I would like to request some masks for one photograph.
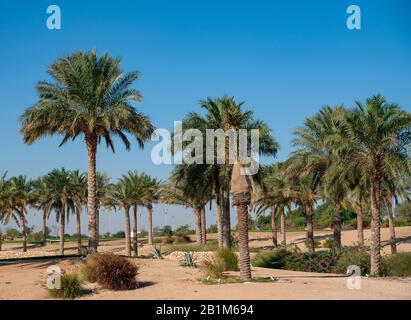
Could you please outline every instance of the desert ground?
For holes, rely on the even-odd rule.
[[[341,275],[299,272],[252,267],[253,276],[272,277],[276,281],[267,283],[242,283],[213,285],[203,284],[201,280],[202,276],[201,269],[182,267],[179,261],[168,259],[160,260],[135,258],[130,259],[140,267],[138,276],[139,286],[136,290],[122,291],[111,291],[95,287],[92,294],[84,296],[80,299],[208,299],[213,300],[236,299],[411,299],[411,278],[361,278],[361,290],[348,289],[346,285],[347,278]],[[78,267],[80,258],[71,258],[63,261],[47,260],[8,264],[0,265],[0,299],[48,299],[47,291],[45,287],[46,271],[47,267],[57,263],[65,270]],[[411,227],[401,227],[396,228],[399,252],[411,252]],[[271,248],[270,232],[250,232],[250,246],[254,248]],[[102,242],[99,251],[106,252],[122,253],[124,242],[120,240]],[[57,254],[58,244],[50,244],[44,247],[30,247],[27,255]],[[0,258],[12,257],[20,248],[19,244],[3,244],[3,250],[0,254]],[[304,232],[288,232],[287,237],[289,243],[295,243],[303,249]],[[342,240],[344,245],[354,244],[356,240],[356,230],[343,232]],[[389,248],[386,244],[389,236],[388,229],[382,229],[383,252],[388,254]],[[330,230],[316,231],[316,238],[321,241],[333,235]],[[147,255],[152,251],[152,247],[148,245],[141,245],[139,249],[139,255]],[[66,254],[76,253],[76,244],[72,242],[66,244]],[[370,231],[365,229],[365,239],[369,239]],[[216,235],[209,235],[210,240]]]

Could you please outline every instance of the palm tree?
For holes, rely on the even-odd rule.
[[[351,170],[357,166],[362,167],[362,173],[366,171],[370,186],[370,198],[369,202],[371,213],[371,274],[376,275],[380,274],[380,227],[381,205],[381,184],[383,180],[393,181],[396,172],[403,171],[409,176],[411,172],[410,160],[408,156],[406,148],[409,144],[409,140],[405,141],[399,137],[403,132],[411,127],[411,114],[405,111],[397,105],[388,103],[380,94],[366,100],[364,104],[356,101],[356,108],[345,117],[344,126],[345,142],[340,145],[340,152],[345,154],[349,162],[346,166],[346,170]]]
[[[49,217],[51,211],[50,200],[51,197],[50,192],[50,188],[44,176],[39,178],[32,181],[32,185],[33,189],[32,194],[32,206],[38,210],[42,210],[43,212],[42,219],[43,223],[42,230],[42,242],[44,246],[46,242],[47,230],[47,221]]]
[[[109,190],[110,186],[110,179],[106,173],[101,172],[97,172],[96,179],[96,203],[98,210],[97,209],[96,220],[96,224],[97,244],[99,239],[100,227],[99,229],[100,223],[99,224],[100,219],[100,212],[99,212],[101,205],[102,199],[104,199]]]
[[[131,256],[131,240],[130,235],[131,231],[130,218],[130,208],[133,204],[133,189],[132,185],[127,177],[123,176],[116,184],[112,184],[108,193],[105,199],[105,206],[114,208],[118,207],[124,209],[125,223],[125,248],[127,256]]]
[[[241,174],[242,166],[238,160],[234,165],[232,172],[232,184],[233,206],[237,207],[238,230],[239,246],[239,253],[240,275],[243,280],[247,280],[251,279],[250,259],[248,241],[248,207],[251,201],[251,184],[250,177]]]
[[[73,171],[69,172],[69,191],[70,195],[69,196],[73,204],[76,217],[76,230],[78,246],[78,253],[81,254],[82,250],[81,227],[81,214],[83,207],[86,203],[87,187],[86,180],[86,176],[78,170]]]
[[[56,214],[56,219],[59,223],[59,254],[64,256],[64,239],[66,220],[66,214],[68,217],[69,209],[73,206],[71,202],[70,195],[70,173],[66,169],[63,168],[59,169],[55,169],[45,176],[46,183],[50,186],[50,195],[49,204],[51,208],[53,208]]]
[[[138,91],[129,87],[139,78],[139,72],[124,73],[120,67],[121,60],[117,58],[112,58],[106,53],[99,58],[94,50],[89,52],[76,52],[64,58],[60,58],[49,67],[48,72],[54,79],[56,83],[40,82],[37,85],[39,100],[34,106],[27,109],[21,117],[21,132],[25,143],[30,144],[47,135],[60,134],[64,136],[60,146],[71,140],[75,139],[82,134],[87,145],[88,163],[87,179],[88,185],[88,198],[87,203],[89,220],[88,233],[88,254],[97,252],[98,231],[96,222],[97,214],[96,175],[96,158],[97,146],[101,140],[105,140],[107,146],[114,152],[113,134],[119,136],[128,151],[131,143],[125,133],[129,132],[134,135],[141,148],[149,138],[155,129],[147,117],[139,112],[131,105],[132,101],[139,102],[143,99]]]
[[[23,252],[27,252],[27,229],[26,225],[27,221],[27,207],[30,203],[31,199],[31,192],[32,190],[31,183],[24,175],[18,175],[20,176],[10,178],[10,183],[12,202],[14,209],[16,212],[18,217],[22,235],[23,237]]]
[[[207,111],[206,115],[202,116],[195,112],[189,113],[183,123],[183,130],[194,128],[200,130],[203,134],[203,138],[206,138],[206,129],[227,131],[228,130],[249,129],[258,129],[260,133],[259,140],[260,144],[259,149],[260,154],[275,155],[278,149],[278,145],[271,136],[269,128],[263,122],[254,120],[252,112],[242,110],[243,102],[237,103],[233,97],[225,96],[217,99],[209,98],[200,102],[202,107]],[[213,189],[216,206],[216,216],[218,232],[218,240],[220,246],[231,247],[230,196],[230,182],[232,175],[232,169],[233,165],[229,160],[230,149],[229,142],[230,138],[226,135],[225,139],[224,154],[224,159],[222,163],[218,162],[209,165],[209,172],[213,173],[211,182]],[[215,145],[215,155],[219,145]]]
[[[18,218],[15,214],[15,207],[13,201],[13,195],[11,187],[10,181],[6,179],[6,174],[0,177],[0,223],[8,223],[9,219],[13,219],[19,227],[19,222]],[[0,252],[1,250],[1,244],[2,240],[0,238]]]

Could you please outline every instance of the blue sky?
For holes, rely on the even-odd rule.
[[[123,67],[126,71],[137,70],[142,71],[142,78],[134,85],[143,93],[144,101],[137,107],[149,116],[157,127],[171,129],[174,120],[181,120],[188,111],[200,110],[198,101],[209,96],[214,97],[226,94],[246,102],[245,106],[255,111],[256,117],[265,120],[273,130],[273,134],[281,146],[278,158],[271,161],[284,160],[291,149],[292,130],[325,104],[353,106],[353,102],[380,93],[411,112],[411,4],[408,0],[380,1],[339,0],[287,1],[216,1],[212,0],[190,1],[173,0],[155,1],[104,1],[26,1],[0,3],[0,86],[1,90],[0,115],[0,172],[8,171],[8,176],[24,174],[30,177],[37,177],[56,167],[86,170],[86,152],[82,139],[57,149],[60,137],[46,138],[30,147],[24,145],[20,136],[18,118],[24,109],[36,102],[35,82],[49,79],[45,69],[56,58],[74,51],[96,48],[99,53],[106,52],[123,58]],[[101,146],[98,153],[98,169],[107,172],[114,180],[130,169],[138,169],[163,179],[167,178],[172,166],[156,166],[151,163],[150,154],[153,143],[149,143],[143,152],[135,145],[129,153],[118,143],[115,155]],[[192,213],[182,208],[157,207],[153,224],[192,224]],[[346,25],[346,7],[351,4],[360,5],[362,15],[362,30],[347,30]],[[52,4],[60,5],[62,17],[62,30],[49,30],[46,26],[46,8]],[[123,214],[114,213],[102,215],[103,231],[115,231],[123,228]],[[38,224],[39,218],[31,212],[28,224]],[[209,223],[215,220],[209,211]],[[145,226],[145,212],[140,225]],[[69,225],[69,232],[73,232],[73,226]]]

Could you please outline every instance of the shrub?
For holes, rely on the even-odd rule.
[[[113,290],[126,290],[135,288],[136,284],[136,277],[138,269],[136,266],[125,258],[112,254],[97,254],[87,258],[86,262],[81,271],[84,278],[88,281],[93,282],[97,282],[105,288]]]
[[[164,244],[170,244],[174,242],[174,238],[170,235],[168,236],[164,238],[163,238],[161,242]]]
[[[321,242],[317,240],[314,240],[314,248],[319,248],[321,246]],[[305,247],[308,249],[310,246],[309,242],[310,241],[306,240],[304,242]]]
[[[83,291],[81,287],[81,282],[79,278],[76,274],[63,274],[61,277],[61,285],[59,289],[49,289],[49,295],[54,298],[73,299],[83,294]]]
[[[268,268],[281,269],[285,267],[285,258],[292,253],[288,251],[287,250],[283,248],[281,249],[275,250],[271,252],[261,252],[256,255],[253,259],[252,262],[253,266],[260,267]]]
[[[174,237],[173,243],[176,244],[187,243],[191,242],[190,237],[185,234],[181,233],[176,233]]]
[[[333,239],[329,238],[325,240],[323,244],[323,247],[326,248],[327,248],[331,249],[333,246]]]
[[[352,265],[356,265],[360,267],[361,271],[361,275],[365,275],[370,273],[370,256],[366,249],[362,247],[353,246],[351,247],[345,247],[341,248],[338,254],[336,265],[334,269],[336,273],[346,273],[348,266]]]
[[[295,252],[285,257],[285,269],[298,271],[311,272],[332,272],[334,265],[334,259],[330,251],[321,251],[317,252],[310,253],[306,252]]]
[[[204,261],[203,264],[204,274],[207,279],[211,278],[214,279],[219,279],[223,278],[226,267],[224,260],[220,258],[215,257],[214,259]]]
[[[388,275],[390,276],[394,276],[403,277],[411,276],[411,253],[399,253],[392,255],[385,258],[385,261]]]
[[[181,263],[182,266],[188,267],[192,267],[196,268],[197,266],[196,262],[196,258],[194,257],[194,253],[192,252],[185,252],[184,254],[184,258],[182,262]]]
[[[216,257],[222,259],[224,262],[226,267],[225,271],[238,271],[239,269],[238,261],[238,257],[236,253],[231,249],[227,248],[221,248],[216,251]]]

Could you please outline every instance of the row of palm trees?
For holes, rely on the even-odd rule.
[[[59,237],[60,241],[59,254],[64,255],[64,241],[65,227],[69,220],[70,215],[75,215],[76,221],[76,231],[78,246],[78,252],[82,254],[81,215],[87,204],[87,180],[86,175],[78,170],[69,171],[63,168],[53,170],[44,176],[30,181],[24,176],[19,176],[6,179],[5,174],[0,180],[0,222],[6,224],[11,220],[15,221],[20,228],[23,239],[23,252],[27,252],[27,242],[28,208],[32,208],[41,211],[43,223],[42,229],[43,245],[46,241],[47,229],[47,222],[51,214],[55,212],[56,220],[59,224]],[[157,201],[161,186],[161,182],[145,174],[134,171],[129,171],[128,175],[123,176],[117,183],[113,184],[106,174],[97,172],[96,184],[98,209],[102,206],[112,209],[124,208],[126,215],[126,255],[131,256],[130,235],[130,225],[129,208],[134,207],[133,234],[134,232],[133,252],[137,257],[137,210],[138,206],[146,207],[148,211],[148,243],[153,244],[153,237],[152,212],[153,204]]]
[[[401,195],[410,173],[410,162],[406,147],[409,143],[411,122],[410,114],[395,105],[389,104],[379,95],[352,109],[326,107],[313,117],[306,120],[304,127],[296,131],[295,150],[287,161],[262,170],[255,177],[241,175],[242,166],[238,161],[234,164],[228,162],[229,148],[225,145],[225,161],[210,165],[184,164],[176,166],[171,178],[165,186],[168,202],[194,208],[198,240],[205,239],[205,205],[212,202],[215,206],[219,246],[231,247],[231,229],[230,212],[231,204],[237,208],[241,277],[248,280],[251,276],[248,245],[248,211],[250,204],[263,208],[271,207],[275,214],[278,209],[284,218],[284,208],[294,205],[303,208],[307,221],[307,238],[310,250],[314,251],[314,240],[312,219],[314,204],[322,199],[334,204],[334,245],[337,250],[341,243],[340,208],[350,202],[355,208],[360,226],[362,210],[370,209],[372,220],[371,272],[377,274],[379,270],[380,220],[382,202],[391,203],[390,195]],[[114,151],[113,136],[118,136],[129,150],[130,144],[127,132],[135,137],[142,148],[155,129],[149,118],[135,109],[132,103],[141,101],[141,94],[130,86],[140,77],[138,72],[124,73],[120,67],[120,60],[105,54],[99,58],[95,51],[87,52],[77,52],[54,62],[47,71],[56,82],[38,82],[37,89],[39,98],[37,103],[25,111],[21,118],[21,132],[25,143],[30,144],[47,135],[62,134],[63,138],[61,145],[80,136],[84,137],[88,153],[87,188],[88,235],[88,253],[96,253],[98,243],[98,211],[100,198],[97,187],[96,156],[98,143],[102,140]],[[190,112],[183,122],[183,129],[196,128],[205,134],[205,129],[259,129],[260,135],[259,154],[275,156],[278,146],[265,122],[255,119],[252,111],[244,110],[242,105],[229,96],[216,99],[208,98],[200,103],[205,115]],[[123,177],[115,195],[107,204],[122,207],[126,213],[126,220],[131,207],[135,208],[137,200],[125,201],[122,197],[127,194],[132,199],[134,187],[131,177]]]

